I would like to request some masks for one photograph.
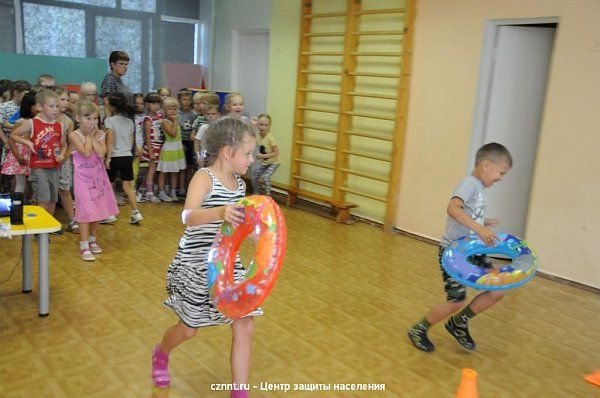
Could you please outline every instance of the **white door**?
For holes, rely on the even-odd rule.
[[[241,31],[236,39],[234,45],[233,51],[237,51],[237,65],[233,65],[232,72],[233,72],[232,81],[234,90],[238,91],[243,95],[245,104],[245,113],[251,116],[257,116],[258,114],[266,112],[266,104],[268,84],[269,35],[269,33],[264,31],[256,32],[245,32]]]
[[[508,148],[513,158],[513,168],[504,178],[487,192],[488,205],[486,217],[499,219],[500,223],[497,230],[524,237],[525,227],[540,126],[545,98],[548,74],[555,31],[554,27],[500,26],[493,52],[493,63],[485,117],[482,145],[491,142],[497,142]],[[473,145],[474,149],[481,145]]]

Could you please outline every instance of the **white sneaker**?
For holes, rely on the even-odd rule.
[[[83,249],[85,250],[81,250],[80,255],[81,253],[81,258],[85,261],[93,261],[95,260],[95,256],[94,255],[89,249]]]
[[[176,194],[174,195],[169,196],[171,197],[172,202],[179,202],[179,199],[177,195]]]
[[[96,242],[89,242],[89,249],[92,254],[97,254],[102,253],[103,250],[102,249]]]
[[[115,199],[118,206],[124,206],[126,203],[126,201],[124,197],[119,194],[117,195],[115,195]]]
[[[100,220],[100,224],[107,224],[112,223],[117,221],[117,217],[113,215],[112,215],[101,221]]]
[[[160,191],[158,197],[161,201],[168,202],[172,202],[172,201],[171,197],[167,195],[164,191]]]
[[[148,200],[146,194],[144,193],[137,193],[136,196],[136,201],[139,203],[143,203],[147,201]]]
[[[161,202],[161,201],[156,195],[152,194],[147,194],[147,200],[151,202],[156,203]]]
[[[130,222],[130,224],[138,224],[142,219],[143,221],[143,217],[141,213],[142,212],[137,211],[131,215]]]

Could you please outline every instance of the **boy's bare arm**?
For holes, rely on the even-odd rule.
[[[33,151],[33,143],[29,140],[23,137],[30,135],[32,130],[33,123],[31,119],[13,130],[9,138],[15,142],[17,142],[26,145]]]
[[[484,243],[488,246],[495,246],[496,239],[496,235],[494,231],[486,227],[479,224],[466,214],[464,213],[463,208],[464,204],[463,200],[457,197],[453,197],[450,201],[447,208],[447,214],[459,223],[475,232]]]

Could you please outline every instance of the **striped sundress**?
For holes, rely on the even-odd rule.
[[[210,223],[192,227],[186,227],[184,234],[179,243],[178,250],[167,272],[166,288],[169,296],[163,304],[173,309],[182,321],[189,327],[196,328],[230,323],[233,321],[221,314],[213,305],[209,296],[207,280],[207,258],[209,250],[222,223],[222,219]],[[197,172],[204,172],[210,176],[212,183],[212,189],[202,204],[201,208],[210,208],[232,204],[243,197],[245,192],[245,185],[241,177],[236,176],[238,183],[237,189],[232,191],[223,186],[216,176],[207,168],[202,168]],[[240,280],[246,275],[238,254],[236,258],[234,276],[236,280]],[[248,315],[255,316],[262,315],[262,309],[258,308]]]
[[[161,172],[174,172],[176,173],[182,170],[186,169],[186,163],[181,134],[181,127],[177,124],[177,133],[174,138],[165,132],[164,134],[165,140],[160,151],[159,160],[157,170]],[[168,119],[166,122],[171,123]]]

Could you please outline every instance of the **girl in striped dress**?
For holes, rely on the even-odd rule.
[[[194,336],[200,327],[224,324],[231,324],[233,335],[231,355],[232,381],[237,386],[248,383],[251,343],[254,326],[253,316],[263,315],[260,308],[240,319],[233,320],[225,317],[214,307],[209,297],[207,281],[207,254],[224,219],[237,227],[244,219],[243,210],[234,204],[245,195],[245,185],[240,176],[247,172],[249,166],[252,162],[256,139],[252,128],[235,118],[225,118],[220,120],[208,130],[203,139],[203,147],[207,153],[206,167],[199,170],[192,179],[182,216],[182,220],[186,227],[176,255],[168,269],[166,286],[169,296],[164,304],[174,310],[179,319],[178,323],[167,329],[161,341],[154,349],[152,357],[152,378],[156,387],[168,387],[170,383],[168,368],[168,356],[175,347]],[[246,274],[238,256],[235,266],[235,276],[238,281]],[[247,397],[247,389],[233,390],[230,397]]]
[[[187,166],[186,163],[181,134],[181,128],[178,122],[177,113],[179,106],[178,101],[173,98],[169,97],[163,100],[164,119],[162,121],[162,130],[164,134],[165,140],[161,150],[157,169],[160,173],[158,177],[159,193],[159,199],[166,202],[179,201],[176,193],[179,174],[181,170],[185,170]],[[165,175],[167,172],[170,176],[170,184],[171,192],[165,192]],[[184,190],[185,186],[180,188]]]

